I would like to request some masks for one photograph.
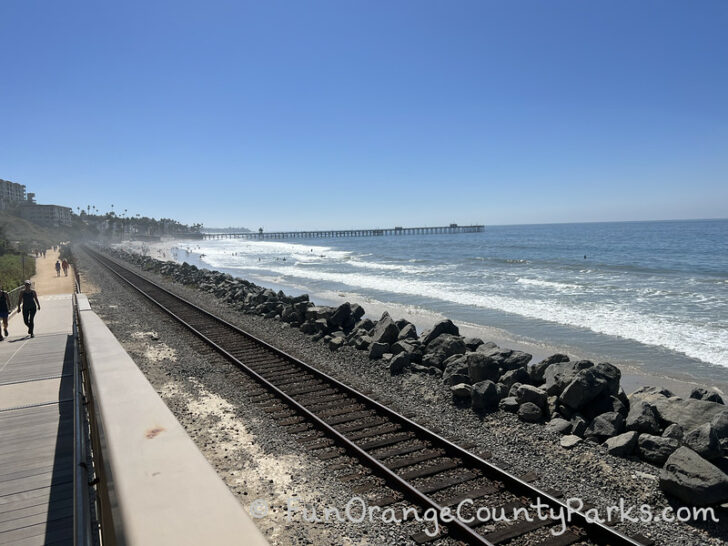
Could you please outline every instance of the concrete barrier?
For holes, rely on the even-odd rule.
[[[93,312],[85,296],[77,293],[76,301],[91,390],[93,418],[99,437],[96,443],[101,452],[102,472],[108,497],[106,508],[113,522],[113,534],[103,531],[105,540],[119,544],[191,545],[208,544],[242,544],[253,546],[268,544],[247,513],[213,469],[133,361],[101,319]]]

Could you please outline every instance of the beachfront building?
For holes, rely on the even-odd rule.
[[[16,205],[20,204],[26,200],[26,186],[6,180],[0,179],[0,210],[4,210]]]
[[[40,225],[57,227],[62,226],[70,226],[72,222],[71,218],[72,208],[54,205],[43,205],[26,202],[20,209],[20,216],[29,221]]]

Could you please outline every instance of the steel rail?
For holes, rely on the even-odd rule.
[[[398,489],[407,497],[436,510],[438,515],[442,513],[442,507],[392,471],[299,403],[205,335],[114,269],[119,269],[197,312],[223,326],[266,348],[270,352],[337,388],[382,413],[392,421],[404,426],[406,430],[413,430],[423,439],[431,442],[438,448],[444,449],[449,456],[459,458],[480,470],[490,479],[503,482],[511,493],[525,496],[534,501],[539,500],[550,508],[571,515],[570,525],[576,525],[585,531],[588,538],[598,543],[613,546],[645,546],[641,542],[590,518],[582,512],[576,511],[549,493],[543,491],[446,439],[349,386],[192,303],[134,272],[126,266],[85,246],[86,251],[114,274],[184,326],[295,409],[302,413],[321,429],[335,437],[348,452],[365,461],[366,466],[372,467],[386,480],[396,484]],[[441,522],[453,535],[476,544],[492,544],[458,520],[450,522]]]

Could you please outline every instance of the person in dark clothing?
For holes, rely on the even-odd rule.
[[[28,332],[33,339],[34,335],[34,318],[36,311],[41,309],[36,292],[32,290],[30,281],[26,280],[24,284],[24,290],[20,292],[18,303],[18,313],[21,313],[21,303],[24,322],[28,328]]]
[[[55,264],[55,269],[58,277],[59,275],[60,277],[61,265],[61,264],[59,260],[57,260]]]
[[[8,319],[11,307],[11,305],[8,292],[4,291],[0,284],[0,318],[4,330],[4,334],[6,337],[9,335],[8,330]],[[4,339],[0,331],[0,342]]]

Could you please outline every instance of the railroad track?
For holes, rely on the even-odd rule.
[[[446,535],[469,544],[494,545],[512,542],[557,546],[584,544],[647,546],[653,543],[642,536],[629,537],[606,525],[589,520],[582,512],[572,513],[566,532],[556,535],[550,532],[561,528],[561,523],[552,519],[539,519],[533,505],[538,502],[557,513],[568,508],[559,491],[537,489],[529,483],[534,476],[515,476],[390,409],[368,396],[346,385],[140,276],[118,261],[85,247],[88,254],[179,322],[256,381],[261,389],[251,397],[281,426],[310,452],[339,470],[353,469],[339,479],[351,484],[354,492],[366,498],[368,506],[389,507],[408,501],[421,511],[430,509],[441,515],[446,507],[454,511],[463,500],[470,499],[462,512],[463,520],[441,521],[441,534],[432,538],[424,532],[411,536],[416,543],[424,544]],[[486,507],[493,513],[513,514],[517,508],[523,511],[516,521],[498,524],[493,528],[492,522],[467,521],[481,507]],[[344,461],[346,456],[355,458],[362,465],[361,470]]]

